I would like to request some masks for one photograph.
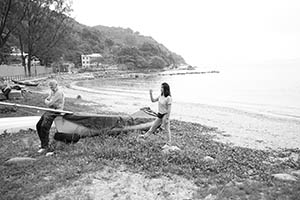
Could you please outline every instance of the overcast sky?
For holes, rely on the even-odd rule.
[[[253,63],[268,60],[279,60],[300,58],[300,0],[73,0],[73,16],[80,23],[91,26],[100,25],[130,28],[134,31],[138,31],[143,35],[152,36],[154,39],[163,44],[170,50],[183,56],[188,63],[193,65],[204,64]]]

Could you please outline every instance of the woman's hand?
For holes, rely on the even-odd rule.
[[[153,98],[153,96],[152,92],[153,92],[151,88],[149,91],[151,101],[154,102],[158,101],[158,98]]]

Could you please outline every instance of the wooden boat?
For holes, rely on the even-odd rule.
[[[18,84],[28,86],[38,86],[39,83],[38,83],[31,81],[26,80],[22,81],[12,80],[15,84]]]
[[[105,115],[101,114],[79,113],[74,113],[70,111],[60,110],[53,109],[27,105],[18,104],[14,103],[0,102],[0,105],[11,106],[41,110],[53,112],[62,114],[55,118],[54,122],[57,130],[56,138],[60,138],[61,141],[70,142],[75,142],[79,140],[79,138],[86,137],[90,137],[99,135],[104,134],[112,134],[126,131],[141,130],[148,130],[153,123],[157,114],[149,108],[143,108],[136,112],[130,115]]]
[[[139,130],[148,130],[151,126],[155,118],[151,115],[141,110],[131,115],[106,115],[98,114],[80,113],[68,114],[61,116],[56,117],[54,121],[57,132],[60,133],[73,135],[74,134],[78,135],[81,137],[90,137],[99,135],[104,134],[112,134],[126,131]]]

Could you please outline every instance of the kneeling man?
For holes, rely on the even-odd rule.
[[[54,120],[61,113],[46,111],[41,117],[36,126],[37,132],[39,136],[41,143],[41,147],[38,152],[40,153],[49,152],[53,151],[53,150],[49,148],[49,132],[51,127]],[[45,99],[45,103],[49,108],[62,110],[63,109],[65,100],[64,99],[64,93],[58,88],[58,84],[56,80],[51,80],[49,83],[50,91],[51,89],[49,96]]]

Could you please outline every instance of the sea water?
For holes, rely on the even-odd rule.
[[[80,86],[91,88],[99,91],[103,91],[119,93],[124,95],[149,98],[148,93],[149,89],[153,89],[155,95],[158,96],[160,92],[160,86],[162,82],[167,82],[170,86],[173,99],[175,103],[182,103],[194,105],[200,104],[203,105],[226,107],[256,113],[281,117],[300,119],[300,65],[257,65],[245,66],[226,67],[218,68],[219,73],[188,74],[182,75],[170,75],[160,76],[154,75],[146,77],[112,79],[87,81],[79,83]],[[207,71],[207,69],[198,68],[197,71]]]
[[[160,92],[161,83],[166,82],[170,85],[173,101],[171,115],[171,119],[176,119],[186,121],[199,123],[207,126],[216,127],[218,131],[217,138],[224,142],[228,142],[237,145],[246,147],[262,149],[267,148],[300,148],[300,65],[292,64],[277,64],[275,65],[265,65],[231,66],[215,68],[205,68],[199,67],[196,71],[204,72],[214,70],[220,71],[217,73],[208,73],[177,75],[162,75],[153,74],[146,76],[139,75],[138,77],[131,78],[127,76],[120,78],[101,79],[79,82],[80,90],[86,89],[93,94],[94,100],[104,104],[115,111],[119,111],[128,113],[132,113],[141,107],[148,106],[157,111],[157,103],[151,103],[149,96],[149,89],[152,89],[154,96],[158,96]]]

